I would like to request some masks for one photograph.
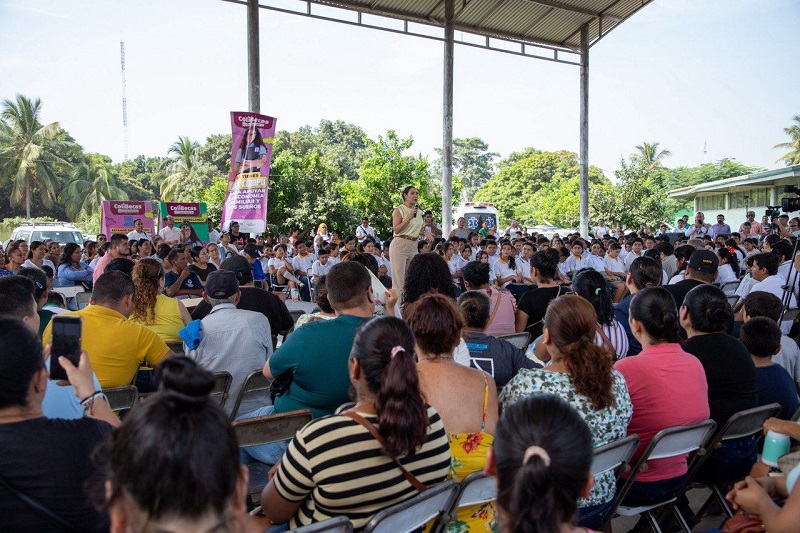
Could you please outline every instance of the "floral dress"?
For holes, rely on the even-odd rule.
[[[451,463],[448,478],[460,482],[469,474],[482,471],[485,467],[487,453],[493,443],[493,435],[484,432],[489,390],[487,380],[484,374],[484,398],[481,431],[473,433],[448,434],[449,443],[451,454]],[[497,531],[497,519],[494,501],[458,509],[457,518],[448,524],[448,533],[457,533],[475,531]]]
[[[626,383],[622,375],[617,370],[612,370],[612,390],[615,401],[613,405],[601,410],[596,410],[589,398],[577,392],[566,373],[549,371],[540,369],[523,369],[504,387],[499,398],[504,409],[518,401],[535,394],[554,394],[566,400],[581,416],[587,424],[593,436],[593,445],[597,447],[626,437],[627,428],[632,416],[632,404]],[[614,472],[607,472],[596,477],[595,483],[588,498],[579,500],[579,507],[593,506],[605,503],[611,500],[615,493]]]

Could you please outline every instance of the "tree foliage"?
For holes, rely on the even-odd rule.
[[[650,170],[664,167],[663,160],[672,155],[671,151],[667,150],[659,150],[660,142],[654,142],[650,143],[644,142],[636,147],[636,152],[630,156],[631,163],[640,167]]]
[[[467,201],[472,200],[476,192],[488,181],[494,176],[494,159],[500,157],[498,153],[490,152],[487,143],[477,136],[469,138],[457,138],[453,140],[453,173],[454,203],[457,203],[455,191],[460,184],[462,200]],[[439,157],[435,162],[436,177],[440,179],[442,164],[442,148],[435,148]]]
[[[102,201],[106,200],[119,199],[123,200],[128,199],[126,194],[118,185],[115,177],[111,171],[111,159],[100,154],[88,154],[84,161],[76,168],[61,194],[61,200],[65,207],[68,215],[73,220],[81,216],[90,217],[98,212]]]
[[[800,164],[800,115],[796,115],[792,118],[793,122],[791,126],[784,128],[784,133],[790,137],[790,141],[781,143],[774,146],[775,149],[785,149],[789,151],[776,160],[776,163],[782,161],[788,166]]]

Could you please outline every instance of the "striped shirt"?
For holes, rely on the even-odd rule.
[[[607,337],[615,352],[616,359],[626,358],[629,347],[629,341],[625,330],[621,323],[614,317],[610,325],[604,324],[601,326],[603,331]],[[605,348],[606,344],[598,331],[595,336],[595,344]]]
[[[394,461],[382,453],[379,442],[359,423],[343,415],[331,415],[314,420],[300,430],[290,444],[273,480],[276,491],[286,500],[302,503],[297,513],[289,522],[291,529],[343,515],[348,516],[357,532],[362,529],[373,515],[386,508],[415,496],[418,492],[407,480]],[[413,456],[400,458],[401,463],[425,486],[431,487],[445,480],[449,470],[451,455],[448,441],[440,416],[433,407],[428,407],[429,422],[427,440]],[[377,416],[359,413],[377,427]]]

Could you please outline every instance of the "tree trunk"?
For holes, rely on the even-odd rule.
[[[26,216],[29,221],[31,217],[30,212],[30,183],[29,179],[26,179],[25,187],[26,193],[25,191],[26,199]]]

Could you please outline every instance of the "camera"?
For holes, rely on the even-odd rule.
[[[800,210],[800,197],[794,196],[796,197],[785,197],[781,198],[781,209],[786,213],[792,212]],[[800,187],[793,185],[786,185],[783,192],[796,195],[800,194]]]
[[[780,215],[780,211],[782,206],[767,206],[767,208],[765,212],[765,216],[770,218],[771,219],[778,217]]]

